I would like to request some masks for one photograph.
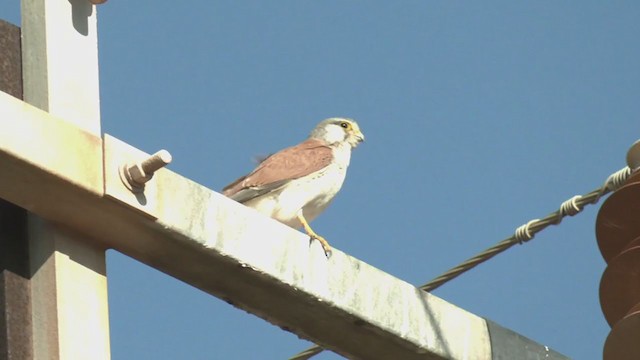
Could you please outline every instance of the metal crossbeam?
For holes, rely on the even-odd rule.
[[[166,169],[158,170],[142,196],[126,191],[119,175],[119,167],[125,163],[146,158],[146,154],[108,135],[102,139],[5,94],[0,92],[0,170],[0,196],[47,219],[78,231],[99,245],[110,247],[259,316],[285,329],[351,358],[384,359],[396,358],[409,359],[445,358],[450,359],[490,359],[492,350],[486,321],[337,250],[328,260],[316,242],[310,247],[306,236]],[[30,142],[21,141],[29,133]]]

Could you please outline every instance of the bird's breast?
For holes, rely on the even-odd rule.
[[[333,160],[328,166],[311,174],[292,180],[279,189],[270,193],[252,200],[245,204],[287,225],[296,228],[301,225],[296,217],[301,208],[307,221],[311,221],[319,215],[331,202],[343,185],[350,159],[351,147],[339,147],[333,149]]]
[[[341,168],[342,168],[346,171],[347,167],[349,166],[351,154],[351,146],[347,144],[343,144],[343,145],[332,148],[333,159],[332,164],[336,165]]]
[[[330,203],[342,187],[344,181],[346,176],[346,167],[343,167],[338,164],[332,164],[325,169],[325,171],[313,180],[315,191],[309,191],[307,194],[308,200],[302,208],[305,216],[308,221],[311,221],[319,215]]]

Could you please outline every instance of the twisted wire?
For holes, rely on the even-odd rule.
[[[535,219],[530,221],[524,225],[519,227],[513,235],[501,241],[492,247],[482,252],[451,269],[427,283],[419,287],[422,291],[432,291],[449,281],[511,247],[516,244],[521,244],[532,239],[540,231],[551,225],[556,225],[560,223],[565,216],[574,216],[583,210],[586,205],[597,203],[602,196],[621,187],[632,172],[628,166],[610,175],[602,186],[584,195],[577,195],[562,203],[559,209],[553,212],[541,219]]]
[[[628,166],[610,175],[602,186],[584,195],[577,195],[563,202],[557,210],[540,219],[534,219],[519,227],[515,231],[513,235],[499,242],[495,245],[476,255],[444,273],[425,284],[419,287],[419,289],[427,292],[432,291],[504,251],[517,244],[522,244],[534,238],[536,234],[551,225],[556,225],[560,224],[563,218],[569,216],[573,216],[581,212],[587,204],[595,204],[605,195],[620,188],[625,182],[631,174],[631,170]],[[317,344],[308,349],[293,356],[288,360],[307,360],[325,350]]]

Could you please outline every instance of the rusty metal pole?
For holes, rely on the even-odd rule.
[[[29,253],[27,231],[27,211],[0,198],[0,360],[10,360],[33,359],[30,279]],[[21,41],[20,28],[0,19],[0,90],[22,100]]]
[[[601,279],[600,288],[600,301],[604,317],[612,328],[605,342],[603,356],[604,360],[631,360],[640,359],[640,283],[640,172],[637,168],[638,142],[631,149],[627,158],[630,167],[634,172],[624,185],[609,197],[603,204],[598,214],[596,222],[596,235],[599,247],[607,266]]]

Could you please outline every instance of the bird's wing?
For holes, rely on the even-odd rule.
[[[264,159],[251,173],[236,180],[223,189],[223,194],[241,203],[245,202],[279,188],[292,180],[311,174],[324,168],[332,162],[333,156],[332,149],[322,141],[315,139],[309,139],[299,144],[282,150]]]

